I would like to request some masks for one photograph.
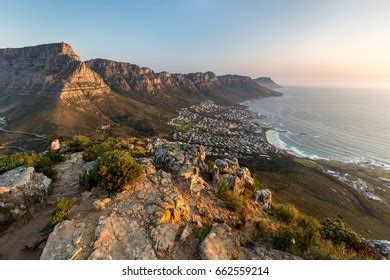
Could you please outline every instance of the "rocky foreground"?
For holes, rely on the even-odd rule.
[[[111,197],[101,197],[101,190],[93,189],[89,192],[84,192],[78,207],[88,211],[80,212],[76,207],[74,217],[58,225],[50,235],[40,259],[213,259],[296,259],[296,256],[259,246],[246,247],[241,245],[252,238],[253,228],[238,229],[241,223],[233,211],[228,210],[214,195],[215,182],[223,176],[229,183],[229,187],[238,194],[242,194],[246,185],[252,184],[253,180],[248,169],[239,167],[238,162],[219,160],[213,168],[213,178],[204,178],[209,169],[205,162],[205,153],[202,147],[196,147],[185,144],[155,140],[151,146],[152,157],[139,159],[144,169],[144,174],[136,183],[126,186],[125,190]],[[251,210],[246,220],[256,220],[261,216],[262,204],[254,200],[251,203]],[[214,221],[210,231],[200,243],[197,234],[209,221]]]
[[[109,192],[99,185],[87,190],[87,178],[96,165],[96,161],[84,162],[82,153],[68,154],[66,160],[55,165],[56,177],[54,181],[39,173],[35,172],[33,168],[19,167],[0,175],[0,215],[2,230],[0,237],[0,258],[17,259],[139,259],[300,259],[300,257],[274,249],[273,244],[258,238],[262,231],[262,225],[275,229],[286,226],[271,218],[269,210],[272,206],[272,193],[267,189],[256,190],[253,186],[255,182],[248,168],[240,166],[238,160],[224,158],[206,162],[206,153],[203,146],[155,139],[148,143],[148,157],[136,158],[144,173],[135,181],[116,193]],[[53,228],[48,231],[47,225],[53,217],[54,206],[59,196],[76,201],[68,215]],[[367,240],[385,259],[388,255],[389,241]]]
[[[265,190],[257,192],[254,197],[247,200],[245,222],[234,210],[227,208],[224,202],[216,196],[215,188],[220,180],[226,181],[230,190],[239,196],[243,196],[246,188],[253,184],[253,179],[248,169],[239,166],[236,160],[223,159],[215,161],[215,166],[209,167],[205,162],[205,152],[203,147],[157,139],[149,145],[151,157],[138,159],[144,170],[144,174],[134,183],[125,186],[124,190],[114,195],[110,194],[98,187],[85,192],[77,182],[80,177],[80,183],[94,166],[94,162],[83,163],[80,153],[71,155],[69,159],[57,167],[61,174],[54,186],[54,193],[64,188],[64,184],[72,185],[73,191],[60,195],[77,198],[77,202],[67,220],[59,223],[48,237],[47,242],[38,239],[26,241],[20,248],[24,250],[28,247],[44,247],[40,259],[299,259],[296,256],[253,243],[255,232],[255,221],[263,218],[263,207],[270,207],[271,194]],[[18,228],[13,225],[0,240],[0,255],[5,254],[4,250],[7,246],[7,241],[12,243],[12,235],[18,232]],[[17,183],[26,176],[39,177],[44,175],[35,173],[32,168],[19,168]],[[46,180],[45,188],[41,187],[42,200],[37,201],[42,205],[48,201],[47,188],[51,182]],[[3,186],[5,178],[12,179],[16,171],[12,170],[0,176]],[[19,184],[15,189],[27,191],[31,186],[21,188]],[[7,210],[2,202],[0,209],[4,214]],[[12,213],[17,212],[18,207],[13,205]],[[11,224],[17,220],[15,217],[8,220]],[[68,183],[72,177],[78,178],[72,183]]]

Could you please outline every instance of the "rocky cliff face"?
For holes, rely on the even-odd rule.
[[[86,62],[89,67],[101,75],[106,83],[114,90],[121,93],[144,93],[153,94],[172,91],[181,91],[188,94],[194,94],[209,93],[216,89],[220,89],[231,86],[244,86],[249,83],[252,87],[254,96],[263,97],[271,93],[267,90],[258,86],[248,76],[230,75],[218,76],[214,73],[209,71],[204,73],[200,72],[194,73],[184,74],[164,72],[156,73],[149,68],[136,66],[138,65],[102,59],[94,59]]]
[[[63,43],[57,43],[30,47],[9,49],[0,49],[0,95],[9,95],[13,96],[28,95],[36,96],[68,98],[73,93],[77,95],[81,93],[92,94],[99,94],[103,92],[107,92],[109,88],[98,75],[86,67],[84,63],[80,61],[79,56],[75,53],[70,45]]]

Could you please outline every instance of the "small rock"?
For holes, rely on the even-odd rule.
[[[93,202],[93,206],[94,206],[96,210],[101,210],[106,208],[108,204],[112,203],[110,198],[105,198],[103,199],[98,199]]]
[[[192,226],[190,225],[192,224],[187,224],[184,229],[180,237],[181,242],[182,241],[186,241],[188,237],[192,234],[193,230]]]
[[[254,199],[259,205],[263,207],[263,209],[268,209],[271,207],[272,203],[272,192],[268,189],[261,189],[263,190],[256,191],[254,194]]]

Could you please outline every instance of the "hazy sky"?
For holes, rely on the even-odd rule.
[[[44,43],[64,41],[72,45],[83,60],[99,57],[129,62],[151,67],[157,71],[190,72],[211,70],[218,74],[233,73],[253,76],[270,76],[280,80],[346,80],[355,81],[386,80],[390,79],[390,0],[336,0],[332,1],[264,0],[212,0],[197,0],[91,1],[32,1],[2,1],[0,5],[0,47],[17,47]]]

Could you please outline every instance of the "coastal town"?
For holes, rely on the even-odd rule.
[[[182,109],[178,112],[178,116],[170,121],[169,124],[175,127],[175,131],[172,138],[177,141],[181,141],[193,144],[200,144],[206,147],[206,152],[210,155],[242,158],[261,157],[269,158],[269,152],[276,152],[276,148],[267,142],[265,131],[260,122],[261,115],[251,111],[242,106],[225,106],[217,104],[212,101],[207,101]]]

